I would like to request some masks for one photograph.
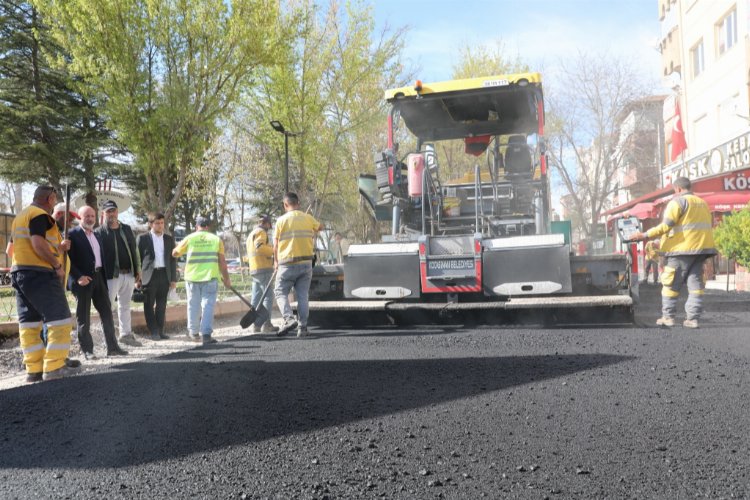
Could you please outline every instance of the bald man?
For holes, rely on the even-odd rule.
[[[105,261],[102,251],[102,245],[99,235],[93,231],[96,220],[96,211],[91,206],[84,206],[79,212],[81,224],[69,232],[71,247],[69,253],[71,267],[68,283],[69,288],[77,298],[77,307],[76,311],[79,343],[86,359],[95,359],[93,340],[90,331],[90,313],[92,303],[99,314],[103,327],[108,356],[117,356],[126,355],[127,351],[122,350],[119,346],[116,338],[112,312],[104,270]]]

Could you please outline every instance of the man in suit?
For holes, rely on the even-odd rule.
[[[165,226],[165,214],[152,212],[148,216],[150,231],[137,237],[137,246],[141,263],[141,273],[140,280],[136,282],[136,287],[142,288],[144,295],[144,313],[149,331],[153,340],[167,339],[168,337],[164,332],[166,304],[169,291],[176,287],[177,271],[177,259],[171,255],[176,243],[172,236],[164,232]]]
[[[117,205],[113,200],[108,200],[103,204],[104,220],[101,226],[96,230],[102,241],[105,264],[104,268],[109,294],[110,303],[114,304],[117,300],[117,307],[119,327],[119,339],[122,343],[135,347],[142,346],[134,337],[131,325],[131,301],[135,283],[139,279],[140,269],[140,262],[134,235],[129,225],[120,222],[118,218],[119,214]]]
[[[78,212],[82,223],[68,233],[71,246],[69,253],[70,263],[69,287],[77,299],[77,307],[76,311],[79,343],[86,359],[95,359],[93,341],[90,331],[90,313],[92,302],[99,315],[103,326],[108,356],[126,355],[128,353],[119,347],[116,337],[114,324],[104,271],[105,260],[102,250],[102,244],[98,234],[93,231],[96,219],[96,212],[91,206],[85,206]]]

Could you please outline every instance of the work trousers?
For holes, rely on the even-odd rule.
[[[132,335],[131,316],[131,303],[133,291],[135,283],[135,276],[131,273],[121,273],[115,278],[107,280],[108,289],[110,302],[113,309],[113,315],[114,317],[115,302],[117,302],[117,311],[119,327],[119,334],[120,338],[130,335]]]
[[[99,315],[101,320],[108,352],[120,348],[117,342],[110,300],[105,279],[101,270],[95,272],[91,282],[85,287],[76,287],[75,293],[77,301],[76,311],[79,343],[83,353],[93,353],[94,345],[90,330],[90,316],[92,303]]]
[[[195,336],[199,333],[206,338],[211,335],[213,331],[214,308],[218,292],[218,279],[213,279],[205,282],[194,282],[186,281],[187,296],[188,302],[188,330],[191,336]]]
[[[19,338],[27,373],[31,374],[52,372],[63,367],[69,354],[72,320],[62,284],[54,271],[19,270],[11,273],[11,284],[16,291],[17,311],[19,323]],[[48,328],[47,346],[43,343],[40,335],[44,323]]]
[[[707,255],[681,255],[677,256],[668,256],[661,276],[662,288],[662,317],[675,318],[677,302],[682,288],[686,283],[688,290],[688,298],[685,304],[685,310],[688,320],[698,320],[702,314],[703,306],[703,298],[705,286],[703,275],[703,269]]]
[[[658,283],[658,268],[659,264],[657,260],[651,260],[647,259],[646,261],[644,281],[648,281],[648,276],[650,271],[653,271],[654,284]]]
[[[148,329],[151,335],[155,335],[164,334],[165,314],[169,289],[169,283],[165,267],[154,270],[149,282],[147,285],[143,286],[144,300],[144,314]]]
[[[261,302],[261,297],[269,283],[273,274],[273,268],[270,268],[257,271],[252,274],[252,288],[251,303],[254,309],[257,310]],[[269,289],[269,292],[263,300],[263,305],[269,315],[259,315],[258,319],[255,323],[255,327],[261,327],[270,317],[273,305],[273,296]]]
[[[293,312],[288,297],[292,288],[294,288],[297,301],[298,323],[301,328],[307,327],[309,312],[309,291],[312,279],[312,262],[306,262],[298,264],[279,265],[278,268],[274,292],[279,309],[285,320],[293,317]]]

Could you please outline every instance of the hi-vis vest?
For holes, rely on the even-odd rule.
[[[275,239],[278,243],[277,256],[280,264],[291,264],[307,262],[311,262],[313,258],[314,248],[313,238],[320,224],[314,217],[298,210],[294,210],[286,213],[277,220],[275,232]]]
[[[269,244],[267,231],[258,225],[249,235],[246,242],[246,247],[251,274],[264,270],[273,269],[273,247]]]
[[[59,245],[62,239],[57,225],[49,214],[41,208],[31,205],[20,212],[13,221],[11,233],[13,240],[13,248],[12,271],[25,269],[34,270],[52,270],[53,266],[37,255],[32,246],[29,226],[31,220],[41,215],[48,217],[52,226],[46,233],[46,239],[51,251],[60,262],[61,260]]]
[[[223,246],[220,238],[212,233],[205,231],[199,231],[189,235],[178,244],[177,251],[181,254],[187,252],[187,256],[185,268],[185,280],[192,282],[206,282],[220,277],[219,264],[219,254],[223,252]]]
[[[704,200],[690,192],[686,192],[672,199],[666,207],[662,223],[646,232],[649,238],[663,236],[661,243],[661,254],[666,256],[677,255],[711,255],[716,254],[712,228],[712,217],[709,207]]]

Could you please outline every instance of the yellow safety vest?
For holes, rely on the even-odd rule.
[[[690,192],[686,192],[672,199],[666,207],[662,223],[646,232],[649,238],[663,236],[661,243],[661,254],[666,256],[677,255],[712,255],[716,253],[712,227],[712,217],[709,207],[704,200]]]
[[[45,211],[37,206],[31,205],[20,212],[13,221],[11,232],[13,240],[13,248],[12,271],[24,269],[35,270],[52,270],[53,266],[44,259],[37,255],[32,246],[29,226],[31,220],[41,215],[48,217],[52,226],[46,233],[46,239],[52,252],[60,262],[62,260],[59,249],[59,245],[62,240],[58,227],[53,218]]]
[[[314,252],[314,236],[321,224],[314,217],[298,210],[294,210],[286,213],[277,220],[275,232],[275,239],[278,246],[277,255],[280,264],[292,264],[312,261]]]
[[[199,231],[189,235],[179,243],[176,249],[178,256],[187,253],[185,269],[185,280],[191,282],[206,282],[220,277],[219,262],[219,255],[224,253],[223,243],[219,237],[207,231]]]
[[[647,260],[651,260],[654,261],[658,260],[658,252],[654,246],[654,241],[650,241],[646,243],[645,248],[645,252]]]
[[[263,228],[258,226],[251,232],[246,241],[246,247],[251,274],[256,272],[273,268],[273,247],[269,243],[267,231]]]

